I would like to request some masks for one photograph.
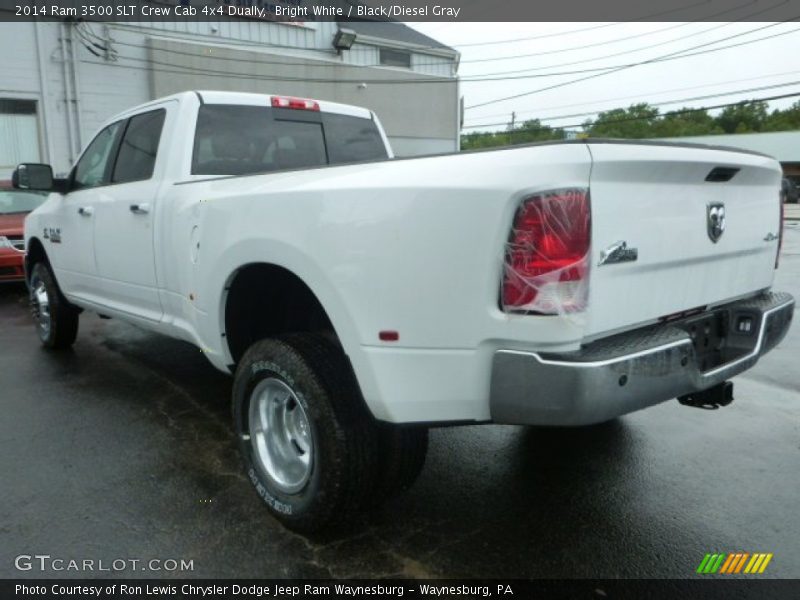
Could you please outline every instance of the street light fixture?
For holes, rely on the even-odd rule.
[[[350,50],[356,38],[356,33],[354,30],[346,28],[339,28],[333,39],[333,46],[339,54],[343,50]]]

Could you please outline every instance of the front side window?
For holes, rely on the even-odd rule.
[[[152,178],[158,148],[166,113],[165,109],[160,109],[131,117],[121,142],[111,181],[115,183],[120,183],[145,180]]]
[[[107,184],[110,180],[112,164],[115,155],[119,135],[124,122],[120,121],[108,126],[99,133],[90,144],[76,165],[73,180],[73,189],[77,189]]]

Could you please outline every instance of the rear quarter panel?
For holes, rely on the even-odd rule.
[[[219,333],[224,330],[224,287],[238,267],[259,261],[284,266],[305,281],[323,304],[354,366],[365,396],[378,417],[407,420],[387,407],[402,394],[427,406],[448,406],[440,411],[406,411],[438,418],[483,418],[486,414],[485,400],[488,389],[487,362],[477,356],[498,340],[519,340],[523,347],[535,339],[540,347],[574,347],[583,336],[580,321],[558,317],[528,318],[503,313],[498,306],[503,254],[514,212],[521,198],[556,187],[587,187],[591,160],[585,145],[568,144],[392,161],[214,180],[174,186],[173,254],[188,256],[192,228],[199,227],[200,251],[196,263],[172,292],[184,298],[193,293],[192,309],[201,343],[216,363],[232,363]],[[378,341],[379,330],[398,330],[399,341],[389,344]],[[468,362],[472,373],[461,385],[452,380]],[[413,387],[421,377],[427,380],[426,386]]]

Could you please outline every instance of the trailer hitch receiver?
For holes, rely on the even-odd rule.
[[[693,393],[678,397],[679,403],[683,405],[698,408],[709,410],[714,410],[729,405],[733,400],[733,383],[730,381],[726,381],[702,391]]]

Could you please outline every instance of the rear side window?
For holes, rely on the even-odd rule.
[[[318,166],[329,164],[386,158],[386,150],[372,120],[344,117],[350,121],[331,120],[332,115],[268,107],[233,105],[202,105],[199,110],[194,143],[192,174],[209,175],[239,175]],[[373,136],[381,145],[376,148]],[[366,132],[365,128],[374,130],[373,134]]]
[[[331,164],[345,163],[388,158],[385,145],[375,124],[372,120],[337,114],[327,114],[323,117],[330,161]]]
[[[112,183],[120,183],[144,180],[152,178],[158,148],[166,113],[164,109],[157,110],[137,115],[131,118],[125,131],[119,150],[112,178]]]

